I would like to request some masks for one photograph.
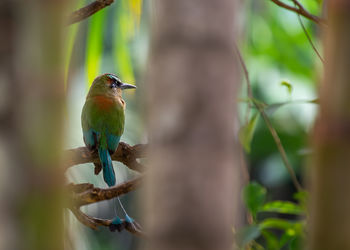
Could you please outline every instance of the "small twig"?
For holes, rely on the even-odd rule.
[[[298,19],[301,26],[310,44],[317,55],[324,65],[324,63],[325,63],[323,58],[322,57],[313,43],[311,38],[308,33],[305,26],[304,25],[300,16],[300,14],[297,14]]]
[[[268,117],[262,107],[254,100],[253,101],[253,102],[256,107],[259,111],[263,118],[274,140],[282,159],[291,177],[293,183],[295,187],[298,191],[302,191],[302,187],[301,185],[297,179],[295,172],[289,161],[284,148],[275,128],[272,125]]]
[[[75,216],[81,223],[90,228],[96,230],[98,229],[98,226],[102,226],[109,227],[113,221],[108,219],[103,219],[97,218],[87,215],[80,210],[79,208],[75,207],[71,207],[69,208]],[[131,226],[123,219],[121,219],[123,225],[122,228],[124,228],[131,233],[138,236],[142,237],[146,236],[145,235],[142,231],[135,227]]]
[[[93,2],[84,7],[80,8],[79,10],[75,11],[69,16],[68,20],[67,25],[70,25],[81,21],[85,19],[102,9],[110,5],[115,1],[113,0],[97,0]]]
[[[248,91],[248,96],[251,100],[254,105],[262,116],[274,140],[280,154],[282,158],[283,162],[287,169],[290,175],[294,185],[297,190],[300,191],[302,190],[302,187],[296,177],[296,175],[289,161],[284,148],[278,135],[276,130],[272,126],[270,121],[263,108],[259,103],[257,103],[253,96],[253,95],[252,91]],[[239,60],[244,72],[244,74],[248,88],[249,89],[251,90],[251,85],[248,71],[242,56],[240,52],[237,48],[236,51],[238,55]]]
[[[146,154],[146,149],[147,145],[143,144],[139,144],[131,146],[123,142],[120,142],[117,149],[115,153],[111,156],[113,160],[121,162],[129,168],[138,172],[145,172],[145,167],[136,160],[139,158],[144,158]],[[99,158],[97,152],[91,152],[85,147],[80,147],[78,148],[66,150],[65,154],[65,168],[67,169],[76,165],[80,164],[89,163],[89,162],[94,163],[99,163]]]
[[[134,179],[113,187],[102,189],[104,188],[99,188],[95,187],[91,184],[87,183],[83,184],[78,184],[78,189],[76,184],[69,184],[68,189],[71,195],[70,199],[70,203],[80,207],[81,206],[88,205],[94,203],[101,202],[99,201],[109,200],[135,190],[141,185],[142,175]]]
[[[245,119],[246,124],[248,124],[249,120],[250,113],[251,107],[251,102],[248,102],[247,107],[247,109]],[[243,60],[243,59],[236,43],[234,43],[234,48],[238,57],[239,61],[242,62]],[[247,84],[247,96],[249,97],[253,96],[252,87],[251,89],[251,84]],[[243,67],[244,73],[246,75],[248,75],[248,71],[247,71],[246,67]]]
[[[313,15],[306,10],[297,0],[292,0],[296,5],[298,7],[294,7],[284,3],[279,0],[270,0],[273,2],[277,5],[283,8],[287,9],[303,16],[313,21],[318,24],[324,25],[326,24],[326,20],[317,16]]]
[[[250,178],[248,167],[244,159],[244,152],[242,146],[240,149],[240,166],[242,170],[244,180],[244,184],[248,183]],[[249,120],[250,113],[251,107],[251,102],[248,102],[247,106],[245,119],[245,123],[248,124]],[[244,59],[241,58],[241,54],[240,54],[236,43],[234,43],[234,48],[238,57],[240,61]],[[249,83],[247,86],[247,96],[252,96],[252,91],[251,86]],[[252,215],[247,216],[250,218],[251,216]],[[247,73],[249,72],[244,72]],[[245,68],[244,70],[246,70]]]
[[[104,226],[108,227],[112,224],[112,220],[96,218],[85,214],[80,209],[81,206],[87,205],[114,198],[130,192],[138,188],[142,180],[143,176],[136,177],[136,179],[126,182],[114,187],[103,189],[94,187],[91,183],[75,184],[69,184],[67,188],[68,190],[68,207],[79,221],[85,225],[97,231],[98,226]],[[122,224],[121,229],[125,229],[134,234],[139,236],[143,236],[145,234],[140,230],[139,226],[135,226],[122,219]]]

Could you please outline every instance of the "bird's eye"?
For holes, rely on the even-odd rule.
[[[116,82],[112,82],[110,85],[110,88],[120,88],[122,84],[120,81],[114,81]]]
[[[110,85],[110,88],[117,88],[117,83],[116,82],[112,82]]]

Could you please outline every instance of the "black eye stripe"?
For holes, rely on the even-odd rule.
[[[108,87],[113,88],[121,87],[123,84],[120,79],[116,76],[112,74],[108,74],[109,82],[110,86]]]
[[[121,86],[123,84],[121,82],[117,82],[113,81],[114,82],[110,83],[110,88],[116,88]]]

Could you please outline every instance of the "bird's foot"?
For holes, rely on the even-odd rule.
[[[94,171],[95,175],[97,175],[101,172],[102,168],[102,167],[101,163],[94,163],[95,168]]]
[[[115,232],[117,230],[119,232],[121,232],[125,227],[126,226],[124,222],[123,222],[118,216],[114,218],[112,222],[109,226],[109,228],[111,232]]]
[[[109,226],[110,231],[113,232],[117,231],[120,232],[125,229],[129,231],[130,232],[138,234],[142,233],[142,228],[139,223],[138,223],[133,219],[127,215],[126,215],[125,219],[120,219],[118,216],[114,218],[110,225]]]

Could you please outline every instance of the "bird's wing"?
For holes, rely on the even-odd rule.
[[[82,125],[85,144],[93,149],[97,147],[103,147],[109,150],[110,153],[114,153],[117,148],[122,134],[124,129],[124,121],[125,119],[123,106],[119,105],[119,102],[111,102],[111,105],[107,107],[106,105],[106,101],[100,97],[98,98],[89,98],[87,99],[83,108],[81,120],[82,120]]]
[[[90,129],[86,131],[83,131],[83,138],[86,145],[90,150],[92,150],[96,148],[97,140],[97,135],[93,129]]]
[[[123,133],[124,129],[124,125],[125,119],[124,110],[123,106],[119,105],[119,101],[118,103],[117,101],[111,110],[108,114],[108,118],[106,118],[106,133],[108,149],[111,154],[113,154],[117,148],[121,137]]]
[[[118,146],[121,136],[117,136],[109,133],[107,133],[107,143],[109,152],[112,154],[114,153]]]
[[[87,147],[91,150],[95,149],[97,144],[97,134],[95,130],[91,128],[91,125],[88,118],[89,103],[85,103],[85,104],[82,111],[81,119],[83,134],[83,138],[85,143]]]

